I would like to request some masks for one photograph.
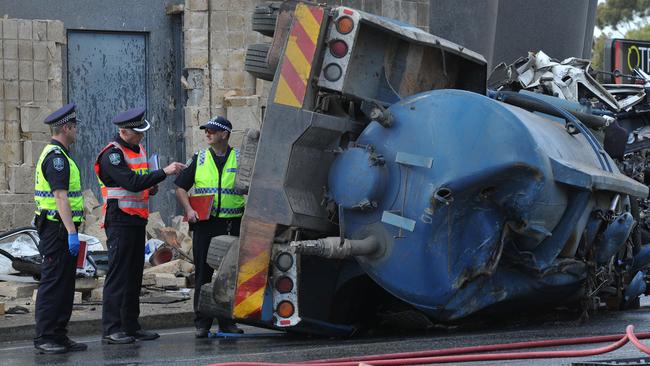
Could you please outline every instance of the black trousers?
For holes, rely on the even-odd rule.
[[[76,269],[76,257],[70,254],[68,248],[68,232],[62,223],[47,220],[39,231],[40,242],[39,251],[43,258],[41,269],[41,278],[39,284],[35,306],[36,336],[34,340],[35,345],[43,344],[49,342],[59,342],[67,337],[67,325],[71,316],[74,297]]]
[[[109,268],[105,280],[103,294],[103,306],[102,321],[103,335],[109,335],[120,331],[131,333],[141,329],[138,319],[140,312],[139,301],[142,282],[144,259],[145,226],[123,226],[106,222],[105,227],[106,232],[109,262]]]
[[[192,225],[193,231],[193,257],[195,268],[195,278],[194,309],[195,315],[194,322],[197,329],[210,329],[213,323],[213,318],[201,314],[198,310],[198,307],[201,285],[211,282],[214,271],[215,270],[206,263],[208,251],[212,237],[222,235],[230,235],[239,236],[241,220],[241,218],[227,219],[223,219],[211,218],[210,220],[198,222]],[[218,318],[218,324],[220,328],[235,325],[233,320],[226,318]]]

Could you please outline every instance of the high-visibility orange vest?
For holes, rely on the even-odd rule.
[[[137,174],[143,175],[149,172],[146,150],[139,144],[140,152],[138,153],[123,147],[118,143],[114,141],[105,146],[99,154],[94,165],[94,169],[100,185],[103,202],[103,211],[105,215],[108,199],[117,199],[120,210],[131,215],[136,215],[141,217],[147,219],[149,215],[148,198],[149,200],[149,188],[139,192],[133,192],[121,187],[106,187],[100,178],[100,172],[99,157],[107,150],[113,146],[121,150],[123,154],[128,167]]]

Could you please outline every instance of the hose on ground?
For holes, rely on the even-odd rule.
[[[251,366],[255,365],[274,366],[315,366],[358,366],[359,362],[369,363],[376,366],[409,365],[439,363],[491,361],[503,360],[586,357],[611,352],[630,342],[642,352],[650,355],[650,347],[641,343],[639,339],[648,339],[650,336],[649,332],[634,334],[634,325],[627,325],[625,334],[587,337],[569,338],[553,340],[522,342],[513,343],[451,348],[439,350],[400,353],[333,359],[327,359],[293,363],[277,363],[237,362],[214,364],[210,366]],[[615,342],[605,346],[587,349],[559,351],[538,351],[487,353],[477,353],[519,349],[599,343]]]

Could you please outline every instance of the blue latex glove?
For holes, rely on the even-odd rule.
[[[78,237],[78,233],[68,234],[68,243],[69,251],[71,255],[75,256],[79,253],[80,242]]]

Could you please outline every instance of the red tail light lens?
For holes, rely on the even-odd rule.
[[[288,318],[292,316],[293,315],[295,310],[294,306],[291,302],[287,301],[281,301],[278,305],[276,309],[276,313],[280,316],[284,318]]]
[[[351,17],[344,16],[339,18],[336,22],[336,28],[339,33],[343,34],[347,34],[351,32],[354,28],[354,22]]]
[[[335,40],[330,42],[329,46],[331,54],[337,58],[341,58],[345,56],[348,52],[348,45],[342,40]]]
[[[282,294],[291,292],[292,291],[294,287],[294,283],[292,279],[291,278],[286,276],[283,276],[278,278],[275,282],[275,288],[278,292]]]
[[[284,252],[279,254],[276,258],[275,263],[278,269],[284,272],[288,271],[293,265],[294,260],[291,254]]]

